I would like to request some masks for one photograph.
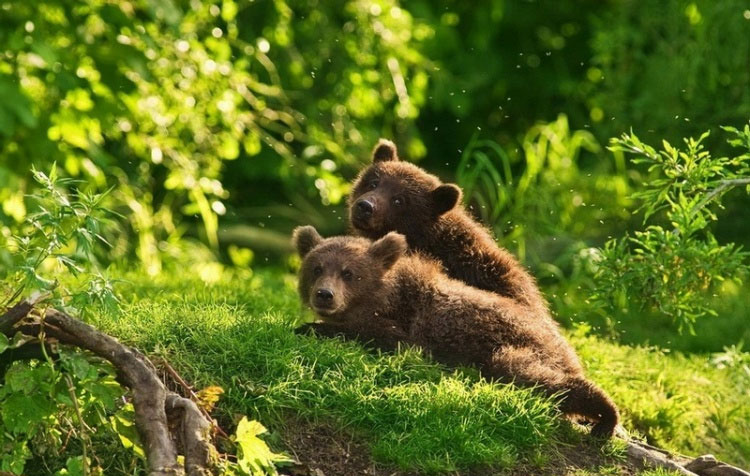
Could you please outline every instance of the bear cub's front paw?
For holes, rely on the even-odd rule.
[[[315,335],[316,323],[306,323],[294,329],[294,333],[298,335]]]

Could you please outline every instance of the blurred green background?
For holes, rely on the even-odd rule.
[[[716,351],[750,337],[744,321],[750,315],[747,289],[730,284],[717,299],[718,317],[698,322],[695,335],[676,335],[670,321],[600,312],[586,302],[592,278],[585,268],[590,250],[643,224],[630,197],[649,177],[648,171],[606,147],[610,138],[632,130],[646,142],[658,145],[712,130],[706,144],[716,156],[729,152],[718,126],[742,127],[750,117],[750,6],[745,0],[663,1],[409,1],[169,1],[40,0],[0,1],[0,229],[7,238],[28,216],[33,186],[31,166],[47,171],[56,162],[60,174],[80,180],[79,186],[90,192],[111,189],[107,205],[120,215],[104,233],[113,246],[100,258],[103,263],[137,263],[150,275],[167,267],[199,262],[247,267],[287,265],[290,249],[287,236],[296,224],[313,224],[324,234],[345,233],[347,187],[379,137],[393,138],[405,158],[466,188],[467,206],[495,232],[501,244],[520,256],[539,279],[562,322],[591,321],[599,331],[629,342],[647,342],[689,351]],[[750,243],[749,196],[734,191],[711,228],[720,243]]]

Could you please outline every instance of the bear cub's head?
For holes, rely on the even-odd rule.
[[[373,239],[381,237],[390,231],[396,231],[409,237],[427,231],[442,215],[451,210],[460,202],[461,191],[458,186],[451,184],[442,184],[438,178],[412,164],[399,160],[396,146],[390,141],[381,139],[375,147],[372,156],[372,164],[361,172],[355,181],[349,200],[350,222],[357,234]]]
[[[393,232],[374,242],[363,238],[344,236],[323,239],[312,225],[295,228],[293,235],[293,244],[303,260],[299,275],[299,293],[303,302],[326,320],[339,320],[369,300],[377,299],[383,288],[383,277],[406,251],[406,239],[401,235]]]

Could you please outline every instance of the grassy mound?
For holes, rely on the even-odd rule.
[[[293,276],[267,269],[251,277],[233,276],[210,286],[188,276],[166,276],[155,281],[133,274],[125,275],[123,311],[118,315],[104,313],[97,316],[97,326],[150,353],[164,356],[197,386],[218,385],[226,390],[219,407],[222,421],[229,422],[238,414],[247,414],[272,428],[282,428],[289,420],[323,423],[357,434],[366,441],[375,461],[406,470],[435,473],[480,467],[511,468],[521,465],[542,468],[561,450],[582,440],[560,417],[553,403],[531,391],[485,381],[472,369],[451,370],[432,362],[410,347],[393,354],[376,354],[353,342],[294,335],[293,328],[308,316],[300,309]],[[649,435],[655,442],[690,453],[711,451],[732,463],[750,462],[746,435],[750,435],[750,410],[740,405],[737,369],[712,367],[706,357],[674,355],[648,348],[629,347],[604,342],[579,331],[570,337],[589,369],[589,375],[611,393],[621,408],[628,426]],[[598,450],[605,454],[621,453],[615,444]]]

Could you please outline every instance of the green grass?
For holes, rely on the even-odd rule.
[[[750,392],[750,357],[747,353],[703,355],[686,354],[649,347],[617,345],[601,341],[592,336],[574,335],[570,338],[583,361],[587,364],[589,376],[609,392],[622,410],[626,427],[647,436],[649,441],[666,448],[692,455],[712,453],[721,459],[745,466],[750,464]]]
[[[638,476],[678,476],[680,473],[659,468],[660,469],[654,469],[643,471],[638,473]]]
[[[186,275],[167,275],[154,281],[135,274],[126,274],[121,290],[124,297],[123,312],[117,315],[103,313],[94,317],[96,325],[149,353],[164,356],[196,386],[218,385],[226,389],[218,410],[222,421],[228,422],[243,413],[275,429],[294,419],[328,424],[358,435],[368,443],[376,461],[405,469],[436,473],[483,466],[510,468],[521,465],[542,467],[560,447],[580,439],[560,417],[552,403],[527,390],[483,381],[473,369],[449,370],[424,358],[416,349],[405,348],[396,353],[379,355],[365,350],[357,343],[295,335],[292,330],[305,316],[296,297],[294,277],[277,271],[265,270],[252,276],[229,276],[211,287]],[[740,365],[721,369],[711,365],[707,357],[671,354],[644,347],[630,347],[602,341],[579,331],[570,338],[589,368],[589,375],[611,393],[623,412],[627,426],[647,435],[656,443],[688,453],[711,452],[733,463],[750,464],[750,410],[740,404],[749,390]]]
[[[121,316],[107,316],[98,323],[100,327],[148,352],[163,355],[198,386],[214,384],[225,388],[221,409],[226,415],[247,414],[271,426],[281,424],[289,417],[328,422],[363,434],[371,443],[372,454],[378,461],[404,468],[438,472],[480,465],[506,467],[536,458],[561,435],[558,413],[550,401],[511,386],[486,383],[470,371],[450,371],[426,360],[417,350],[406,348],[395,354],[375,355],[355,343],[295,335],[293,329],[301,314],[294,288],[279,275],[263,274],[250,280],[230,281],[210,288],[194,281],[175,283],[173,277],[160,283],[134,283],[129,289],[130,300]]]

